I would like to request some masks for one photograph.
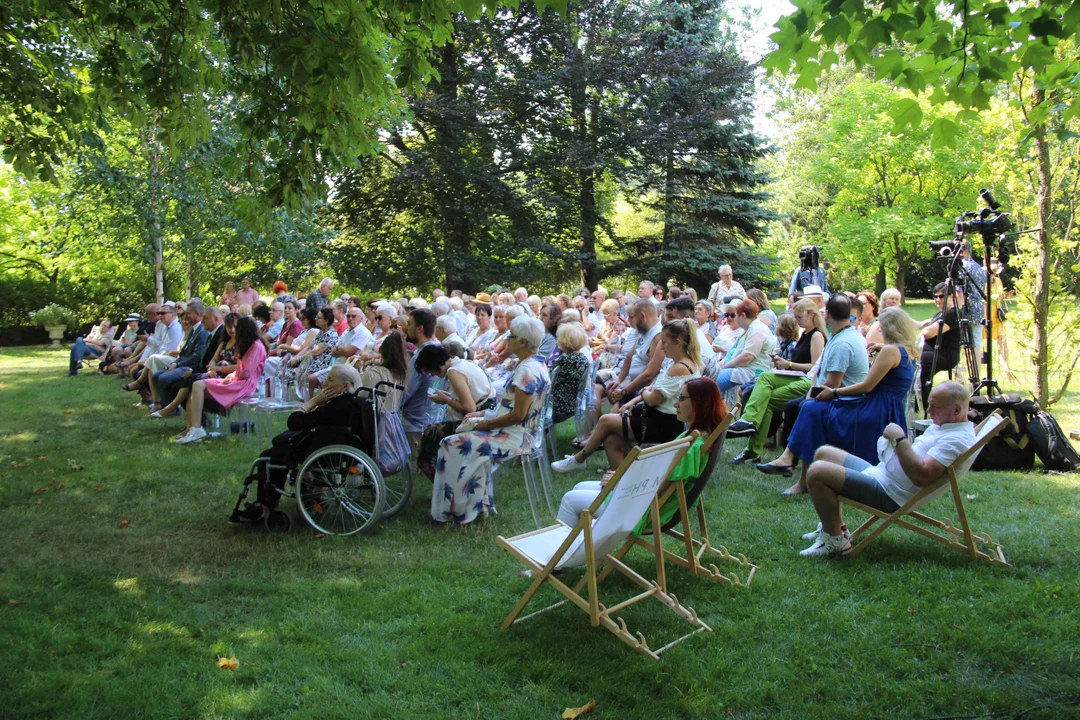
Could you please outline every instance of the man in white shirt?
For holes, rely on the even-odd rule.
[[[956,459],[975,444],[974,426],[967,418],[969,395],[966,387],[954,381],[947,381],[934,388],[929,397],[928,412],[934,425],[911,443],[902,427],[893,423],[886,426],[878,443],[879,464],[874,465],[835,447],[825,446],[818,449],[807,475],[809,490],[820,521],[817,531],[804,535],[804,539],[814,540],[814,544],[799,554],[806,557],[849,552],[851,548],[850,538],[844,529],[839,497],[846,497],[887,513],[896,512],[923,488],[937,483]]]
[[[441,315],[436,318],[435,329],[435,337],[440,343],[444,344],[456,342],[464,348],[465,342],[457,331],[457,327],[455,319],[452,315]]]
[[[183,337],[183,328],[176,315],[175,303],[168,301],[159,307],[158,321],[154,335],[148,339],[140,362],[144,362],[152,356],[158,354],[166,354],[177,350]]]
[[[331,365],[309,375],[309,384],[312,391],[316,390],[325,380],[333,366],[350,358],[361,355],[365,349],[373,342],[373,336],[363,323],[364,317],[363,311],[357,307],[350,307],[345,315],[349,327],[340,337],[338,343],[330,352],[332,358]]]

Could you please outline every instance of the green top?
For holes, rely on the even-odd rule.
[[[668,478],[668,482],[684,482],[688,479],[694,480],[700,476],[708,461],[708,455],[701,452],[705,438],[700,436],[692,444]],[[661,527],[678,513],[679,508],[677,492],[671,496],[660,509]],[[650,509],[632,532],[636,536],[640,536],[650,525]],[[695,508],[697,500],[688,508]],[[683,433],[677,439],[684,437],[687,433]]]

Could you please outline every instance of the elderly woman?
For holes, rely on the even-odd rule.
[[[720,266],[718,270],[719,280],[711,286],[709,294],[707,298],[715,306],[719,306],[724,299],[734,297],[742,300],[746,298],[746,292],[741,284],[733,280],[733,271],[730,265],[725,264]]]
[[[433,481],[435,474],[434,462],[442,439],[453,433],[466,414],[486,410],[494,406],[494,391],[487,374],[476,364],[454,356],[448,346],[431,344],[421,349],[415,360],[415,369],[447,381],[449,391],[432,389],[428,395],[431,402],[445,406],[444,422],[431,424],[423,430],[418,451],[418,467]]]
[[[731,350],[737,340],[744,332],[737,322],[736,304],[721,304],[718,308],[718,314],[716,323],[717,334],[713,342],[713,349],[718,353],[725,354]]]
[[[606,450],[610,468],[617,468],[634,443],[663,443],[674,439],[684,430],[683,422],[678,419],[674,404],[686,381],[700,374],[701,362],[696,326],[690,319],[672,321],[663,326],[660,340],[663,353],[672,363],[640,395],[622,405],[620,412],[602,416],[582,450],[561,460],[552,463],[551,468],[562,473],[586,469],[588,457],[602,447]]]
[[[195,381],[187,407],[187,432],[173,441],[182,444],[199,442],[208,434],[201,426],[203,410],[221,415],[227,414],[229,408],[240,400],[253,395],[260,378],[266,358],[266,347],[259,337],[255,320],[249,317],[240,317],[236,324],[236,351],[239,359],[236,370],[223,378],[211,378]]]
[[[574,416],[582,381],[589,369],[590,358],[581,351],[586,347],[587,337],[582,325],[575,323],[563,323],[558,329],[556,337],[561,353],[552,370],[553,422],[560,423]]]
[[[319,332],[317,324],[318,310],[305,308],[299,312],[297,321],[302,331],[293,339],[291,343],[280,341],[271,352],[265,364],[264,373],[265,377],[283,376],[291,379],[293,372],[292,358],[307,352],[312,347]],[[290,336],[294,330],[294,325],[290,325],[288,319],[288,312],[289,304],[286,303],[286,324],[282,334],[288,329]]]
[[[880,306],[880,310],[883,310],[889,307],[899,307],[902,303],[902,296],[899,290],[895,288],[888,288],[883,291],[879,299]]]
[[[270,448],[261,453],[260,457],[270,458],[271,462],[266,465],[270,473],[270,477],[260,477],[257,488],[257,502],[247,503],[244,509],[235,508],[228,521],[235,523],[257,522],[262,520],[265,513],[277,506],[280,495],[272,486],[283,487],[286,478],[283,471],[278,469],[287,463],[292,450],[293,441],[301,433],[314,428],[336,426],[350,426],[354,411],[354,395],[361,386],[361,376],[355,368],[342,364],[331,368],[318,393],[288,417],[286,431],[274,437]]]
[[[482,413],[470,413],[458,429],[459,433],[446,438],[439,444],[430,515],[437,522],[469,523],[494,511],[493,493],[489,481],[490,463],[530,452],[536,444],[536,434],[542,430],[544,398],[549,390],[550,378],[545,364],[535,356],[546,333],[543,324],[535,318],[518,317],[511,322],[509,340],[510,350],[518,359],[517,367],[504,386],[497,411],[492,418],[482,417]]]
[[[311,345],[299,353],[288,363],[291,368],[297,368],[305,359],[311,358],[306,372],[309,375],[329,367],[332,359],[331,351],[338,345],[339,336],[336,330],[333,312],[330,306],[319,309],[315,314],[315,324],[318,331]],[[298,384],[306,383],[307,377],[297,379]]]
[[[712,303],[706,300],[702,300],[695,303],[695,313],[694,318],[699,329],[706,337],[711,344],[720,333],[714,320],[715,311]]]
[[[474,310],[475,326],[470,329],[465,338],[467,348],[471,357],[476,358],[482,350],[494,340],[498,332],[493,323],[493,312],[490,305],[482,304],[476,304]]]

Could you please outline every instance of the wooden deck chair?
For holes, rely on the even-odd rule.
[[[583,511],[573,528],[563,523],[508,539],[499,536],[498,543],[532,570],[536,578],[503,623],[503,629],[565,604],[567,600],[589,614],[591,626],[603,626],[628,645],[655,660],[666,650],[697,633],[711,630],[691,608],[683,607],[676,598],[664,591],[664,560],[661,554],[654,554],[658,580],[651,582],[609,554],[621,546],[649,508],[655,523],[659,522],[658,490],[699,434],[695,433],[684,438],[647,449],[633,448],[589,508]],[[692,632],[656,650],[651,650],[641,632],[632,635],[621,617],[616,617],[615,613],[652,596],[696,628]],[[601,604],[598,591],[599,573],[609,564],[642,588],[643,592],[609,606]],[[545,583],[559,592],[567,599],[523,617],[518,616]],[[564,568],[585,566],[585,574],[572,589],[551,573]],[[593,517],[610,496],[610,500],[599,519]],[[587,587],[587,598],[580,594]]]
[[[849,554],[856,555],[890,526],[895,525],[911,530],[946,546],[967,554],[972,558],[995,564],[1009,565],[1005,558],[1002,547],[987,534],[980,536],[971,531],[958,483],[964,477],[982,448],[998,433],[1010,424],[1010,420],[1002,416],[999,409],[983,420],[977,427],[975,444],[953,462],[937,483],[923,488],[897,511],[889,514],[841,496],[840,502],[872,515],[852,535],[853,548]],[[951,520],[943,521],[929,517],[918,511],[950,488],[961,527],[956,527]],[[880,520],[885,521],[859,542],[859,536]],[[936,532],[908,521],[907,516],[943,532]],[[985,547],[985,553],[979,546]]]
[[[721,459],[727,428],[736,417],[732,411],[704,441],[702,452],[709,452],[708,460],[700,475],[692,482],[665,482],[658,493],[661,507],[674,495],[678,497],[679,511],[662,526],[662,534],[675,538],[685,546],[685,557],[663,549],[663,558],[687,569],[693,575],[701,575],[718,582],[746,587],[750,585],[757,569],[742,553],[732,555],[725,546],[713,547],[710,543],[702,494]],[[656,554],[655,537],[651,524],[640,537],[631,534],[623,545],[613,556],[620,561],[632,547],[639,546]],[[709,559],[718,558],[735,564],[749,571],[744,582],[734,571],[724,575],[715,564],[703,565],[701,561],[707,552]],[[689,507],[694,506],[695,500],[700,536],[694,537]],[[611,569],[610,565],[600,576],[601,581]],[[667,592],[666,582],[661,589]]]

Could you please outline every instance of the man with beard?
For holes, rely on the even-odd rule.
[[[433,405],[428,396],[428,392],[434,380],[434,376],[415,369],[415,360],[424,346],[437,341],[434,337],[436,318],[430,310],[423,308],[410,309],[406,330],[407,340],[414,345],[416,349],[409,361],[406,382],[406,386],[400,415],[403,427],[409,440],[414,456],[423,430],[428,424],[433,411]]]
[[[615,407],[624,399],[636,397],[639,390],[649,385],[659,373],[663,359],[663,354],[660,348],[660,333],[662,328],[657,309],[650,298],[644,297],[635,303],[630,313],[630,320],[635,331],[629,334],[624,345],[628,350],[620,372],[617,378],[605,385],[597,384],[598,409],[605,394]]]

